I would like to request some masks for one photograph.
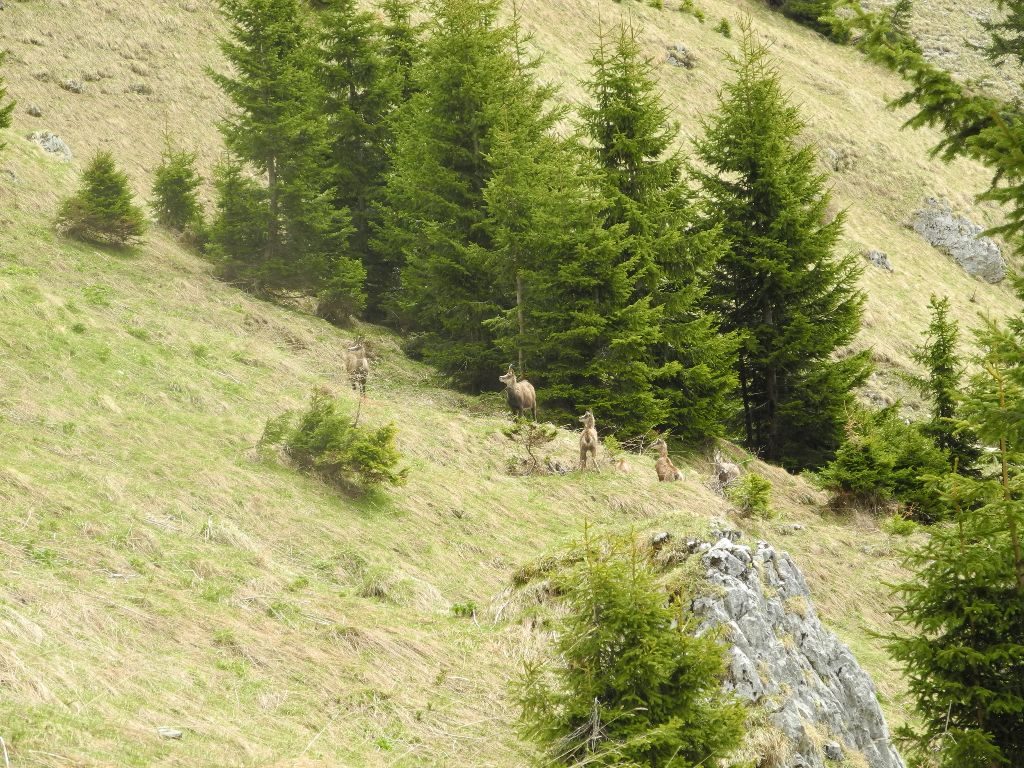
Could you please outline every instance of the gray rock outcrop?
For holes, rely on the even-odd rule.
[[[73,158],[72,153],[68,145],[58,136],[48,131],[37,131],[28,135],[28,140],[39,145],[45,152],[55,155],[61,160],[65,162],[70,162]]]
[[[871,768],[904,768],[904,764],[894,747],[871,680],[856,661],[848,648],[823,626],[815,613],[803,575],[789,556],[760,541],[754,549],[723,538],[703,552],[702,559],[712,594],[695,600],[694,610],[702,619],[701,632],[720,625],[732,646],[729,653],[729,686],[742,698],[766,708],[774,724],[793,743],[792,765],[825,768],[827,759],[835,761],[839,754],[853,749],[863,755]],[[818,745],[822,734],[830,739],[822,750]]]
[[[925,207],[915,213],[911,223],[912,228],[935,248],[954,259],[967,273],[990,283],[998,283],[1006,277],[1007,266],[999,247],[991,238],[979,236],[984,229],[964,217],[954,214],[946,203],[933,198],[925,198]]]
[[[876,249],[865,251],[863,255],[866,260],[873,265],[879,268],[891,272],[895,271],[886,253]]]

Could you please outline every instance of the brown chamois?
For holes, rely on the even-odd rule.
[[[358,392],[361,397],[365,397],[366,386],[370,369],[369,361],[366,355],[365,346],[361,338],[346,349],[344,361],[350,384],[354,390]]]
[[[582,470],[586,468],[589,456],[593,463],[595,470],[600,471],[597,459],[597,451],[599,440],[595,424],[595,419],[591,411],[588,411],[578,419],[583,423],[584,427],[580,437],[580,469]]]
[[[668,456],[668,447],[666,442],[661,437],[650,446],[659,450],[659,458],[656,460],[655,469],[658,476],[659,482],[668,481],[677,481],[682,479],[682,472],[676,467]]]
[[[528,410],[532,413],[533,420],[537,421],[537,412],[536,393],[532,384],[526,380],[518,381],[511,364],[507,373],[499,377],[499,381],[506,385],[506,393],[508,405],[518,416],[523,417]]]
[[[720,486],[724,488],[740,478],[741,471],[740,467],[733,462],[725,461],[719,449],[716,449],[714,456],[714,478]]]

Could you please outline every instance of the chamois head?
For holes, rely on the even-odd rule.
[[[507,373],[499,377],[498,380],[510,388],[517,383],[517,378],[512,366],[510,363]]]
[[[585,428],[591,428],[595,426],[595,420],[594,416],[589,409],[583,416],[579,417],[579,421],[584,424]]]

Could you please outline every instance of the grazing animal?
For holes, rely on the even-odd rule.
[[[682,472],[676,467],[668,456],[668,447],[666,442],[660,438],[651,445],[659,450],[659,457],[656,461],[655,468],[660,482],[665,481],[677,481],[682,479]]]
[[[364,398],[370,369],[369,363],[363,342],[360,340],[351,346],[347,347],[345,355],[345,365],[351,387],[359,393]]]
[[[741,472],[740,468],[737,464],[724,460],[720,451],[716,449],[714,456],[714,468],[715,478],[720,486],[724,487],[739,479]]]
[[[600,470],[597,460],[597,451],[599,440],[595,424],[595,419],[591,411],[588,411],[578,419],[583,423],[584,427],[580,437],[580,469],[586,469],[588,456],[593,462],[595,469]]]
[[[537,421],[537,412],[536,393],[532,384],[526,380],[518,381],[511,364],[507,373],[499,377],[499,381],[506,385],[506,394],[509,407],[521,418],[528,410],[532,413],[533,420]]]
[[[614,467],[616,471],[625,473],[630,471],[630,465],[625,458],[620,458],[614,462]]]

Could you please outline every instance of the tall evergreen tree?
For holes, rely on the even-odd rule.
[[[385,279],[370,247],[371,232],[378,217],[378,206],[389,164],[387,152],[390,144],[389,114],[398,98],[399,77],[389,71],[388,62],[383,52],[382,27],[373,13],[360,10],[355,0],[330,0],[326,10],[318,18],[319,50],[318,72],[326,97],[327,128],[331,145],[330,171],[336,209],[350,211],[353,230],[349,242],[350,254],[361,261],[368,276],[368,290],[375,315]]]
[[[12,118],[15,102],[11,101],[7,101],[7,91],[5,86],[3,77],[0,75],[0,129],[9,128],[12,122]],[[8,52],[0,50],[0,67],[2,67]],[[0,142],[0,151],[7,145],[3,142]]]
[[[565,415],[591,409],[603,427],[627,435],[642,434],[662,421],[665,409],[652,388],[652,367],[642,362],[659,336],[659,311],[651,307],[649,297],[635,297],[635,277],[631,275],[624,257],[625,226],[603,227],[603,209],[607,204],[588,159],[575,145],[547,133],[528,135],[529,123],[521,121],[495,132],[490,159],[495,170],[484,193],[489,212],[485,223],[492,238],[494,269],[516,288],[517,304],[490,324],[498,345],[512,360],[519,354],[533,381],[543,390],[545,408]]]
[[[825,224],[829,200],[824,177],[816,171],[813,148],[797,144],[803,125],[797,109],[788,103],[767,49],[746,29],[739,59],[734,62],[736,79],[724,88],[718,113],[705,125],[706,136],[696,144],[706,170],[694,172],[732,247],[717,263],[708,304],[724,318],[724,328],[742,335],[737,362],[746,446],[767,458],[792,467],[817,466],[828,460],[842,440],[843,427],[853,388],[863,382],[870,368],[866,352],[836,360],[833,353],[852,340],[858,329],[864,297],[855,285],[860,272],[855,257],[834,255],[843,219],[842,215]]]
[[[232,254],[236,262],[227,270],[255,290],[320,292],[340,269],[348,272],[346,240],[350,230],[347,211],[338,211],[332,206],[334,193],[328,171],[327,124],[322,112],[323,94],[315,75],[316,53],[304,21],[306,9],[296,0],[220,0],[220,7],[228,23],[229,33],[221,47],[234,72],[230,76],[212,73],[212,77],[232,102],[234,110],[220,127],[231,152],[266,176],[267,199],[266,232],[262,253]]]
[[[586,539],[581,564],[559,584],[569,609],[555,641],[554,659],[528,667],[518,686],[523,733],[546,751],[546,765],[645,768],[693,768],[717,765],[739,746],[743,736],[744,708],[723,692],[721,681],[725,666],[722,648],[713,636],[694,637],[687,622],[679,621],[634,541],[613,541],[604,547]]]
[[[949,299],[932,296],[929,304],[932,316],[925,341],[913,354],[914,360],[926,368],[926,378],[911,380],[917,389],[931,400],[932,414],[929,423],[923,427],[924,431],[948,456],[951,467],[963,474],[971,474],[981,454],[976,444],[977,438],[959,419],[959,403],[965,366],[957,350],[959,331],[956,322],[949,317]]]
[[[984,352],[964,405],[964,415],[983,443],[994,448],[981,462],[979,478],[949,475],[945,487],[947,504],[957,511],[951,524],[936,527],[926,543],[909,553],[906,563],[913,577],[898,587],[900,606],[897,616],[910,632],[891,639],[890,652],[902,663],[921,723],[920,729],[903,729],[927,764],[950,768],[1024,767],[1024,482],[1024,322],[1018,317],[1005,329],[991,324],[978,336]]]
[[[393,303],[402,325],[413,333],[413,348],[460,385],[471,388],[494,387],[497,370],[508,364],[495,347],[488,322],[514,303],[514,296],[491,271],[491,240],[483,223],[487,213],[483,194],[493,169],[489,159],[495,124],[542,111],[545,95],[516,59],[516,27],[498,24],[499,0],[438,0],[431,7],[428,42],[414,73],[415,93],[396,115],[393,169],[387,184],[384,222],[375,247],[394,260],[390,267],[401,272],[401,282]]]
[[[736,377],[729,362],[735,350],[732,336],[720,332],[716,318],[701,308],[710,269],[728,246],[717,227],[703,227],[681,179],[682,158],[675,147],[678,131],[661,100],[650,62],[644,58],[634,28],[623,23],[612,41],[603,34],[591,60],[591,78],[584,84],[592,102],[580,109],[585,137],[604,178],[604,192],[609,202],[604,214],[607,227],[625,226],[628,237],[624,256],[627,275],[633,279],[633,301],[649,296],[659,314],[660,338],[652,338],[652,347],[636,349],[635,365],[649,365],[656,396],[663,405],[666,425],[678,436],[695,439],[717,434],[725,420]]]

